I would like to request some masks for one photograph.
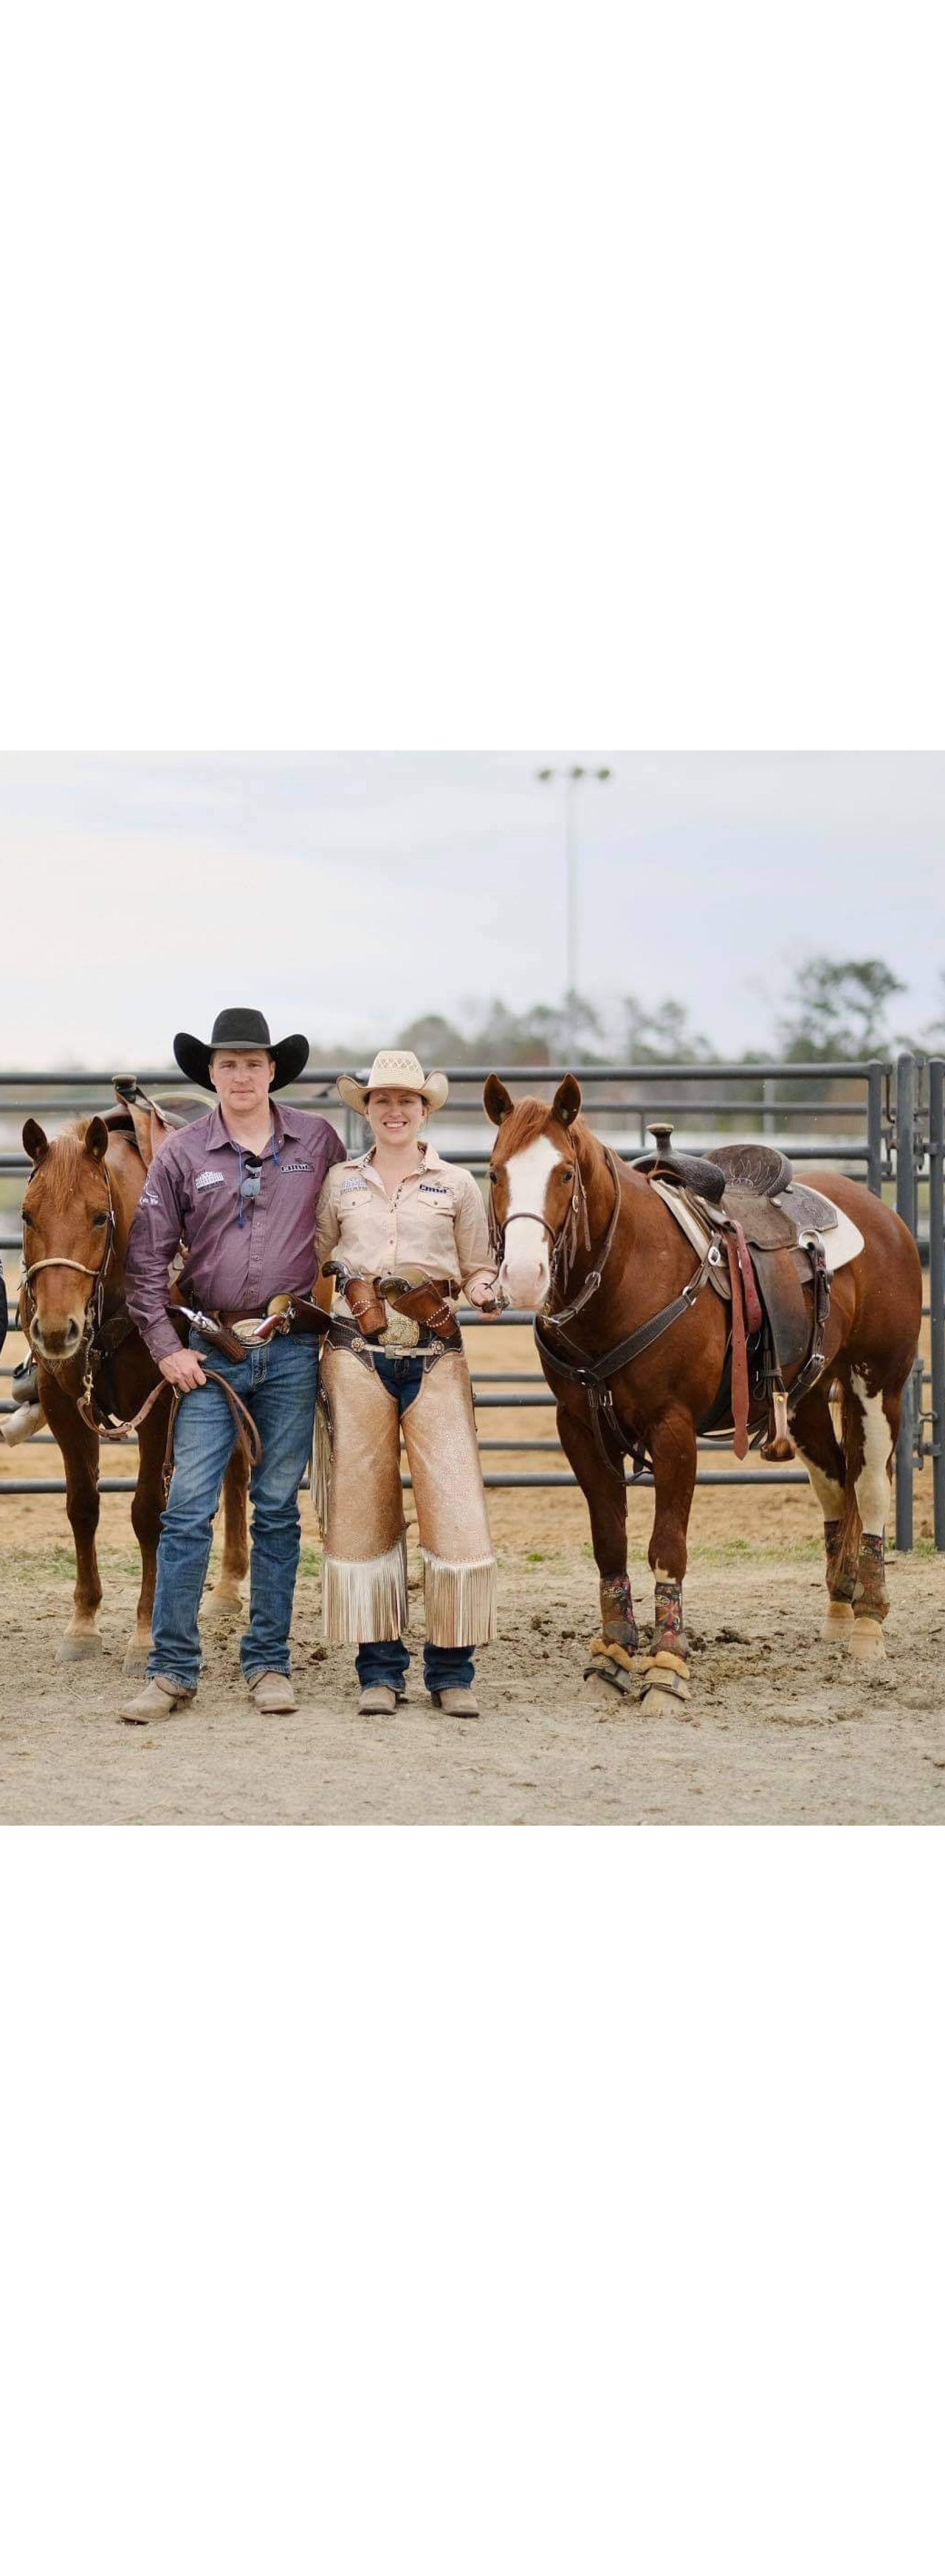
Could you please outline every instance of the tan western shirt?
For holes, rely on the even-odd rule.
[[[430,1276],[465,1285],[478,1270],[491,1267],[485,1207],[478,1185],[470,1172],[445,1163],[428,1140],[418,1146],[418,1162],[389,1196],[373,1161],[373,1147],[360,1157],[334,1167],[325,1181],[318,1203],[316,1241],[320,1267],[336,1250],[355,1276],[376,1278],[406,1265],[422,1266]]]

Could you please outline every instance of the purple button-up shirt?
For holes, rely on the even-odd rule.
[[[315,1217],[320,1192],[331,1165],[345,1159],[345,1148],[332,1126],[319,1115],[272,1103],[273,1139],[262,1158],[259,1196],[240,1202],[241,1150],[229,1133],[220,1107],[176,1133],[153,1160],[131,1226],[126,1266],[128,1309],[156,1362],[180,1349],[179,1337],[167,1318],[168,1270],[183,1238],[188,1250],[180,1285],[186,1302],[204,1310],[237,1309],[264,1312],[271,1298],[280,1293],[309,1293],[316,1272]]]

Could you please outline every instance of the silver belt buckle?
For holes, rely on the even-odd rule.
[[[394,1311],[379,1338],[379,1346],[386,1352],[397,1354],[415,1349],[420,1341],[420,1326],[416,1319],[400,1314]]]
[[[238,1339],[247,1344],[252,1342],[260,1325],[266,1318],[262,1316],[245,1317],[231,1327]]]

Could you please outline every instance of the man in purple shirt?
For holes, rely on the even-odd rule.
[[[167,1716],[196,1692],[201,1661],[198,1615],[225,1470],[237,1435],[223,1387],[207,1379],[202,1358],[232,1386],[255,1418],[263,1454],[251,1477],[250,1623],[241,1645],[241,1667],[256,1706],[268,1714],[294,1711],[288,1639],[300,1544],[298,1489],[311,1453],[319,1345],[314,1337],[283,1334],[259,1344],[247,1340],[245,1360],[228,1357],[191,1327],[186,1350],[167,1315],[169,1266],[183,1241],[187,1248],[179,1286],[186,1305],[252,1327],[278,1295],[309,1294],[316,1268],[315,1215],[325,1176],[346,1151],[331,1124],[315,1114],[277,1106],[271,1094],[297,1078],[308,1058],[308,1041],[299,1034],[273,1045],[262,1013],[236,1008],[218,1013],[209,1044],[181,1032],[174,1040],[175,1059],[189,1078],[217,1091],[219,1107],[173,1135],[153,1161],[132,1224],[126,1267],[128,1308],[162,1373],[183,1398],[177,1415],[173,1479],[162,1525],[147,1685],[121,1712],[132,1723]]]

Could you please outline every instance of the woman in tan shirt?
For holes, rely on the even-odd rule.
[[[426,1625],[425,1682],[434,1704],[450,1715],[476,1716],[473,1648],[495,1635],[495,1571],[478,1450],[468,1369],[453,1311],[459,1290],[484,1310],[494,1303],[485,1208],[473,1175],[446,1164],[420,1133],[427,1110],[442,1107],[447,1096],[446,1076],[424,1072],[412,1052],[379,1053],[366,1083],[341,1076],[339,1095],[365,1115],[374,1141],[362,1157],[332,1168],[316,1212],[318,1258],[334,1268],[339,1288],[322,1362],[313,1487],[324,1539],[323,1614],[326,1637],[356,1644],[362,1713],[392,1713],[402,1697],[410,1658],[402,1637],[408,1616],[405,1531],[400,1476],[401,1423],[412,1481],[424,1570]],[[430,1310],[425,1323],[390,1302],[398,1278],[407,1289],[422,1277],[436,1286],[407,1301]]]

